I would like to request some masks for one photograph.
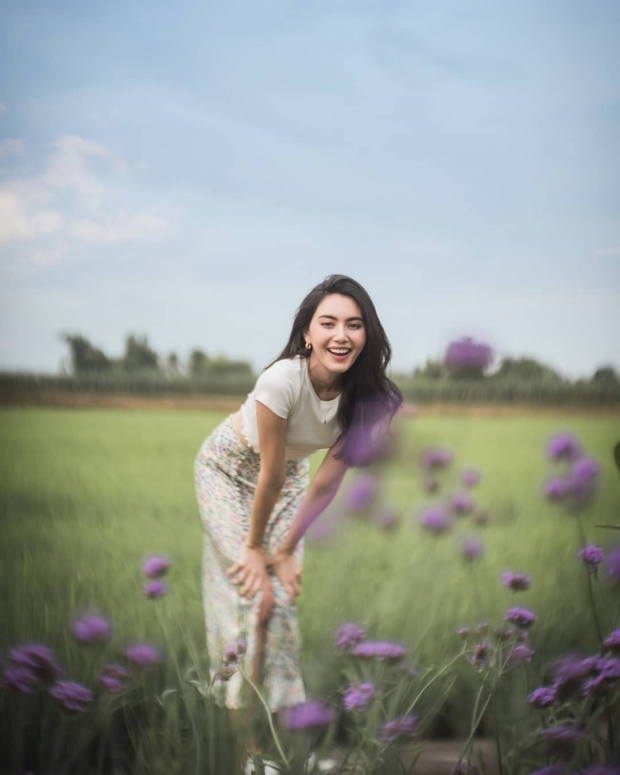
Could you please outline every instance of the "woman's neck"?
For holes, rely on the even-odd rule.
[[[313,369],[310,362],[308,362],[308,375],[314,390],[318,397],[322,400],[328,400],[337,396],[340,392],[339,379],[339,375],[329,375],[329,378],[326,378],[325,374],[316,374],[316,368]]]

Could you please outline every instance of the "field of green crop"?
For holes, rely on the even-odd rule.
[[[346,621],[360,622],[375,638],[397,640],[407,647],[413,664],[421,667],[447,659],[461,648],[455,629],[485,620],[497,625],[508,605],[525,605],[539,616],[530,638],[537,654],[527,669],[529,686],[537,686],[548,659],[570,650],[594,652],[598,645],[587,601],[586,573],[575,556],[582,544],[576,519],[542,497],[541,486],[554,469],[545,456],[546,441],[560,429],[577,434],[586,452],[601,464],[597,497],[581,516],[588,541],[608,549],[620,536],[595,524],[620,522],[620,475],[613,465],[612,450],[620,435],[618,419],[522,417],[497,419],[471,416],[398,420],[397,457],[376,471],[380,493],[371,512],[348,516],[330,537],[308,542],[299,611],[304,648],[303,666],[310,695],[334,696],[333,628]],[[192,465],[201,441],[225,415],[190,411],[7,410],[0,411],[0,467],[2,471],[0,566],[0,656],[12,645],[36,640],[53,646],[69,673],[83,671],[87,660],[68,632],[72,617],[85,611],[97,611],[111,618],[116,632],[107,657],[132,640],[145,640],[178,650],[181,661],[188,659],[180,627],[204,656],[204,630],[200,594],[202,530],[193,488]],[[463,516],[451,532],[438,536],[424,532],[415,520],[420,507],[455,491],[462,469],[473,465],[483,473],[482,482],[471,492],[477,505],[489,514],[489,524],[479,527]],[[451,448],[455,456],[441,493],[429,497],[421,487],[420,451],[435,444]],[[170,594],[160,601],[146,601],[142,594],[141,562],[152,553],[171,557]],[[618,591],[602,578],[595,584],[600,616],[609,632],[619,601]],[[469,699],[467,666],[444,713],[454,731],[462,731],[460,710]],[[533,578],[532,590],[515,595],[503,588],[498,578],[503,570],[523,571]],[[464,536],[474,534],[484,540],[484,554],[472,564],[464,561],[459,547]],[[390,530],[380,528],[372,517],[388,504],[396,509],[401,522]],[[165,606],[170,615],[169,643],[165,645],[156,606]],[[326,519],[334,519],[345,513],[344,497],[339,497]],[[343,487],[343,496],[358,474],[351,472]]]

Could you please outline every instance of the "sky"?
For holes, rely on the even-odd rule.
[[[515,4],[476,0],[229,0],[225,2],[114,0],[94,4],[75,0],[7,0],[0,20],[0,337],[0,369],[55,373],[69,361],[62,333],[82,334],[112,357],[120,357],[127,333],[145,335],[162,356],[174,351],[184,360],[194,348],[248,361],[259,371],[282,350],[301,298],[329,273],[349,274],[363,284],[372,297],[393,348],[393,368],[402,373],[442,355],[449,341],[467,335],[492,345],[497,357],[535,357],[570,377],[589,376],[600,365],[620,366],[620,5],[614,0],[521,0]]]

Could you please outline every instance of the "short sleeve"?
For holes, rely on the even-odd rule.
[[[294,404],[296,395],[296,377],[294,365],[289,359],[283,359],[273,364],[260,375],[255,386],[255,400],[265,405],[277,415],[283,419],[287,419]]]

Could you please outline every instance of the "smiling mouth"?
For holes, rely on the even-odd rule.
[[[327,348],[328,352],[338,357],[343,357],[347,355],[351,352],[351,349],[345,348]]]

